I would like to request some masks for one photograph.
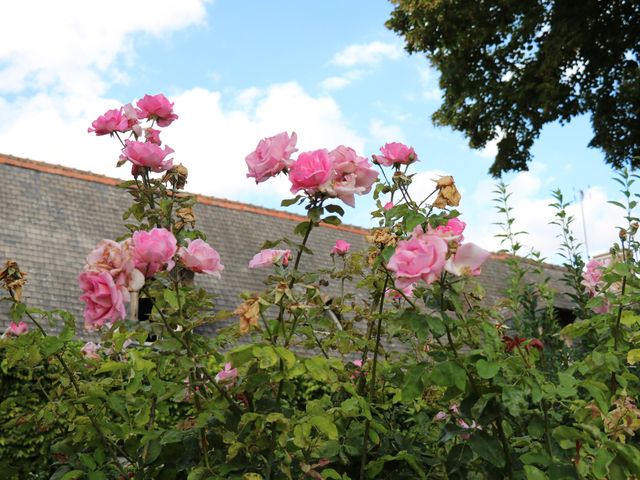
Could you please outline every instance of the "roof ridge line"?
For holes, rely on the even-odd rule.
[[[125,180],[61,165],[28,159],[0,153],[0,165],[7,165],[80,180],[112,186],[116,186]],[[232,210],[248,212],[286,220],[299,221],[305,221],[308,217],[280,210],[263,207],[242,202],[187,192],[186,193],[196,196],[198,203]],[[367,229],[350,225],[335,225],[321,223],[322,227],[363,235],[368,233]]]

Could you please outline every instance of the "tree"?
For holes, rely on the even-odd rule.
[[[640,67],[640,3],[636,0],[403,0],[391,0],[395,7],[386,26],[404,37],[408,53],[424,52],[440,73],[440,86],[443,92],[443,103],[432,117],[435,124],[450,126],[466,135],[472,148],[482,148],[490,141],[498,139],[498,153],[489,173],[497,176],[508,170],[526,170],[532,144],[545,124],[558,120],[564,124],[577,115],[590,114],[594,135],[588,146],[602,149],[607,163],[617,167],[624,165],[640,166]]]

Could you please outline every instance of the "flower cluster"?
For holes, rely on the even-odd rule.
[[[429,285],[438,279],[443,271],[459,276],[464,275],[479,275],[481,266],[488,257],[489,252],[472,243],[462,243],[465,223],[456,218],[450,218],[446,224],[435,228],[428,226],[425,231],[422,226],[417,226],[409,239],[399,241],[395,250],[386,267],[397,275],[395,284],[398,289],[404,290],[421,280]]]
[[[133,139],[125,139],[119,165],[129,161],[132,165],[132,173],[136,176],[140,173],[140,169],[147,169],[156,173],[167,171],[173,167],[173,159],[168,157],[175,151],[166,145],[161,149],[160,131],[153,126],[166,127],[179,117],[173,111],[173,104],[162,94],[156,95],[145,95],[142,99],[138,100],[135,107],[131,104],[124,105],[118,109],[111,109],[96,119],[87,131],[99,135],[114,135],[129,133]],[[151,122],[150,126],[144,127],[139,121],[144,120]]]
[[[351,207],[355,206],[355,195],[368,194],[379,175],[366,158],[360,156],[350,147],[340,146],[331,151],[322,149],[300,153],[296,160],[290,157],[296,150],[297,135],[284,132],[274,136],[259,141],[257,148],[245,158],[249,172],[246,177],[254,178],[257,184],[283,172],[289,176],[292,194],[303,190],[309,196],[322,195],[331,198],[338,198]]]
[[[202,240],[187,241],[187,246],[178,248],[177,241],[173,233],[164,228],[154,228],[149,231],[135,231],[131,238],[121,242],[110,240],[102,240],[88,256],[84,270],[79,277],[79,284],[84,293],[80,298],[85,304],[84,316],[85,326],[88,330],[95,330],[125,318],[126,314],[124,305],[130,301],[130,292],[137,292],[143,287],[145,280],[152,277],[161,271],[171,271],[175,265],[174,257],[176,253],[182,265],[193,272],[210,274],[218,276],[223,269],[218,252]]]
[[[583,279],[582,284],[585,288],[585,292],[591,297],[602,296],[602,303],[599,305],[592,308],[595,314],[603,314],[609,312],[611,308],[611,305],[607,297],[603,295],[604,291],[604,285],[603,277],[605,269],[610,265],[610,260],[607,258],[599,260],[595,259],[590,260],[586,265],[586,269],[583,273]]]

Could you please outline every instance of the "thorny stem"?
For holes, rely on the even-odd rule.
[[[618,307],[614,329],[613,333],[614,335],[614,352],[617,352],[618,350],[620,339],[620,327],[621,319],[623,308],[623,302],[621,301]],[[612,372],[610,382],[610,391],[612,395],[614,394],[617,386],[617,382],[615,372]],[[627,280],[627,275],[625,275],[622,280],[621,290],[620,297],[623,297],[625,293]],[[623,261],[626,261],[626,256],[625,251],[624,240],[621,239],[622,253],[623,257]]]
[[[515,479],[514,478],[511,454],[507,438],[506,438],[502,424],[502,414],[500,413],[494,422],[500,441],[502,445],[503,451],[505,458],[505,473],[507,477],[511,480]]]
[[[90,413],[86,405],[81,403],[81,407],[89,419],[92,425],[100,437],[103,443],[110,452],[116,467],[121,474],[126,473],[120,464],[114,448],[125,458],[126,458],[132,466],[134,463],[133,459],[129,456],[125,450],[116,443],[108,439],[100,426],[95,419]],[[80,397],[81,391],[74,374],[60,353],[53,354],[61,364],[72,384],[77,397]],[[44,329],[29,311],[24,312],[45,338],[49,336]],[[16,304],[18,302],[13,291],[9,290],[12,299]]]

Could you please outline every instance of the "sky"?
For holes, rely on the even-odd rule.
[[[286,180],[280,177],[258,185],[246,177],[245,157],[261,139],[283,131],[297,132],[299,152],[348,145],[364,156],[375,154],[384,143],[398,140],[414,147],[420,160],[415,166],[413,196],[430,193],[438,175],[452,174],[463,196],[459,209],[467,226],[465,238],[495,252],[500,249],[495,222],[500,219],[493,206],[495,182],[487,173],[497,147],[489,145],[481,151],[469,149],[463,135],[446,127],[434,127],[429,117],[440,105],[438,74],[423,56],[406,54],[402,39],[384,27],[393,7],[387,0],[325,0],[320,2],[241,0],[113,0],[109,2],[23,0],[3,6],[3,27],[0,31],[0,152],[126,179],[128,168],[116,169],[119,147],[116,140],[87,134],[87,128],[100,114],[148,94],[165,93],[171,100],[180,119],[163,132],[163,141],[175,150],[174,161],[190,168],[188,191],[279,209],[281,199],[290,197]],[[549,124],[533,147],[533,161],[528,172],[506,174],[503,179],[509,186],[516,230],[529,232],[520,238],[526,250],[535,249],[550,261],[558,263],[559,228],[548,224],[553,218],[551,191],[560,188],[571,205],[576,236],[584,244],[585,229],[589,255],[605,252],[616,238],[615,226],[623,224],[622,211],[606,201],[620,199],[611,169],[604,164],[601,151],[586,148],[592,135],[588,117],[575,118],[569,125]],[[371,199],[357,198],[354,210],[347,207],[346,223],[365,227],[374,225],[369,212],[375,207]]]

